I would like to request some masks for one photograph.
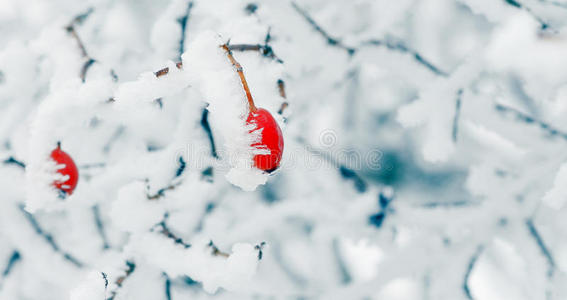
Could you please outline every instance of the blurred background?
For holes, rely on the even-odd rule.
[[[356,0],[352,1],[88,0],[4,0],[0,1],[0,185],[0,299],[392,299],[567,299],[567,222],[564,203],[567,198],[567,84],[566,2],[547,0]],[[231,153],[225,113],[237,115],[239,109],[222,108],[222,94],[237,104],[243,99],[238,80],[227,60],[226,69],[206,69],[219,57],[217,49],[203,50],[207,35],[231,44],[235,57],[242,65],[256,103],[272,112],[283,130],[285,145],[282,166],[254,191],[245,191],[226,180]],[[42,179],[35,173],[58,140],[75,161],[81,175],[76,191],[67,199],[57,199],[37,188]],[[155,72],[167,67],[170,73],[155,79]]]

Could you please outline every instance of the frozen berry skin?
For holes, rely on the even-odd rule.
[[[269,173],[274,171],[279,167],[284,149],[284,145],[282,131],[274,118],[268,111],[262,108],[257,108],[249,113],[247,120],[247,124],[254,124],[257,126],[249,132],[252,133],[261,129],[261,140],[258,142],[251,145],[253,147],[261,149],[267,148],[266,149],[270,150],[270,154],[258,154],[254,156],[254,166],[259,169]]]
[[[78,170],[72,158],[58,146],[58,147],[51,152],[51,158],[57,163],[58,167],[57,172],[64,176],[68,176],[67,180],[63,181],[57,180],[53,183],[56,188],[68,195],[72,194],[78,182],[79,175]],[[64,165],[64,167],[61,166]]]

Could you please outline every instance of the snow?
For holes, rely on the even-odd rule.
[[[564,184],[567,180],[567,164],[562,164],[557,173],[554,182],[553,186],[543,197],[542,201],[549,206],[555,209],[561,209],[563,206],[567,198],[567,186]]]
[[[567,222],[565,204],[567,193],[567,92],[566,51],[567,6],[557,1],[418,0],[360,0],[234,1],[206,0],[133,1],[1,0],[0,8],[0,299],[199,299],[474,299],[567,299]],[[246,123],[249,111],[241,80],[220,44],[247,45],[251,50],[233,50],[234,57],[241,65],[256,106],[268,110],[282,129],[285,145],[280,169],[269,174],[253,167],[253,156],[267,151],[253,146],[263,132]],[[59,142],[79,167],[79,182],[72,196],[62,197],[51,183],[61,177],[49,155]],[[285,96],[280,94],[279,81],[285,82]]]

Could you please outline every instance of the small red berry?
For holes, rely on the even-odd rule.
[[[269,150],[270,154],[256,154],[253,159],[255,167],[266,172],[270,173],[276,170],[280,164],[284,147],[283,136],[279,126],[271,114],[267,110],[256,107],[246,80],[244,74],[242,66],[235,60],[228,45],[220,45],[226,52],[228,58],[231,62],[240,78],[248,103],[248,107],[250,112],[247,119],[247,124],[254,124],[255,128],[250,131],[250,133],[260,131],[261,137],[260,141],[250,145],[256,148]]]
[[[251,146],[262,149],[266,149],[270,151],[270,154],[258,154],[254,156],[254,165],[259,169],[269,172],[276,170],[279,166],[282,157],[284,146],[282,131],[273,117],[267,110],[260,108],[254,108],[249,114],[247,120],[247,124],[254,124],[257,126],[249,132],[251,133],[256,131],[261,130],[261,140],[258,142],[251,145]]]
[[[66,176],[66,180],[58,180],[54,181],[53,185],[58,189],[64,192],[69,195],[72,194],[78,182],[79,173],[77,168],[73,160],[66,152],[62,151],[58,143],[58,147],[51,152],[51,158],[57,163],[58,167],[57,172],[62,175]]]

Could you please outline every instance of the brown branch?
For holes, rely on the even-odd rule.
[[[70,33],[72,37],[76,40],[78,46],[81,52],[82,57],[87,58],[88,58],[88,54],[84,45],[82,41],[78,35],[76,31],[73,23],[72,23],[65,27],[65,28],[69,34]]]
[[[228,59],[230,60],[232,64],[235,68],[239,76],[248,101],[249,106],[249,110],[256,113],[257,109],[254,103],[251,93],[244,75],[242,66],[236,61],[232,54],[232,52],[229,48],[228,45],[225,44],[219,47],[223,48],[226,51]]]
[[[161,230],[158,232],[168,238],[173,240],[176,244],[182,245],[186,249],[191,247],[191,244],[187,243],[181,238],[172,233],[168,227],[165,222],[166,222],[167,214],[163,221],[157,225],[161,226]]]
[[[208,245],[208,246],[212,248],[212,255],[217,256],[221,256],[227,258],[229,257],[229,254],[221,251],[218,248],[213,242],[212,240],[211,240]]]
[[[123,283],[134,271],[136,266],[133,262],[129,261],[126,261],[127,268],[125,272],[125,275],[118,277],[117,281],[116,279],[116,284],[118,288],[122,287]],[[115,297],[117,293],[117,290],[113,290],[115,291],[112,291],[111,296],[106,300],[113,300]]]
[[[161,77],[168,74],[169,72],[169,67],[167,67],[162,69],[161,69],[155,72],[154,73],[157,78]],[[178,62],[177,61],[176,66],[178,69],[182,69],[183,65],[182,62]]]
[[[280,96],[285,99],[286,99],[285,82],[281,79],[280,78],[277,82],[277,84]],[[279,111],[278,109],[278,114],[282,115],[284,111],[289,105],[290,104],[286,101],[285,101],[281,104]]]
[[[153,195],[147,195],[147,199],[150,200],[155,200],[159,199],[164,196],[166,191],[174,190],[175,188],[181,184],[181,182],[176,182],[178,183],[173,183],[157,191],[157,193]]]
[[[327,44],[344,50],[348,53],[349,56],[353,56],[357,49],[346,45],[338,38],[333,37],[329,34],[310,16],[306,10],[302,8],[294,2],[292,0],[291,4],[294,9],[313,27],[313,29],[323,36],[326,40]]]
[[[89,8],[86,12],[75,17],[65,28],[68,33],[75,39],[79,48],[82,57],[86,60],[81,69],[80,74],[81,82],[85,82],[87,72],[89,68],[96,60],[90,57],[87,52],[85,47],[76,30],[74,26],[81,24],[94,10],[93,8]]]
[[[269,45],[265,44],[266,45],[256,44],[230,44],[232,45],[227,45],[230,50],[233,51],[237,51],[241,52],[248,51],[257,51],[261,53],[262,55],[266,57],[274,60],[279,63],[283,63],[283,59],[282,61],[279,57],[277,57],[273,50]]]

